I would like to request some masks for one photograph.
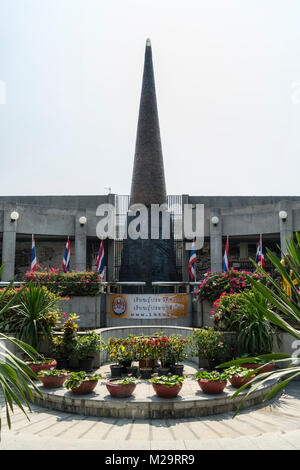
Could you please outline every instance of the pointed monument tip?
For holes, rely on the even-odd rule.
[[[147,38],[146,42],[146,46],[149,47],[151,47],[151,42],[149,38]]]

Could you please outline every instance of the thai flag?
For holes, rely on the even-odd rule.
[[[195,269],[194,265],[197,259],[195,247],[193,241],[192,246],[192,248],[191,248],[189,261],[188,268],[189,273],[192,280],[196,279],[195,278]]]
[[[68,237],[65,249],[64,256],[63,260],[62,265],[63,270],[65,273],[69,271],[70,267],[70,244],[69,237]]]
[[[257,248],[256,257],[255,262],[263,269],[265,269],[265,263],[264,256],[262,248],[262,236],[260,236],[260,237]]]
[[[31,271],[35,271],[37,269],[38,265],[37,261],[36,252],[35,244],[34,235],[32,235],[32,242],[31,259]]]
[[[226,244],[225,249],[223,261],[223,272],[228,272],[229,270],[229,237],[227,236]]]
[[[97,271],[102,279],[104,279],[104,244],[102,239],[100,246],[98,254],[96,261],[96,267]]]

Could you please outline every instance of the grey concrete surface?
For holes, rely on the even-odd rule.
[[[232,420],[232,413],[201,418],[174,420],[136,420],[89,417],[47,410],[33,404],[28,421],[20,410],[16,409],[12,419],[12,429],[8,430],[4,417],[4,412],[2,408],[2,438],[0,444],[0,450],[112,450],[202,450],[207,449],[216,450],[220,449],[279,450],[300,450],[300,383],[296,381],[288,385],[282,394],[266,404],[242,411]]]

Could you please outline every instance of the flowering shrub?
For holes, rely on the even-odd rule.
[[[63,336],[57,336],[52,339],[51,347],[54,354],[55,358],[60,359],[69,359],[75,351],[76,345],[76,340],[78,328],[78,324],[76,323],[79,318],[79,316],[75,314],[70,314],[66,320],[61,327],[63,332]]]
[[[241,316],[244,316],[245,308],[245,300],[244,296],[240,293],[232,294],[226,294],[225,292],[221,294],[220,298],[214,301],[213,306],[211,313],[212,314],[215,327],[224,331],[240,331],[240,324]]]
[[[94,296],[102,292],[103,286],[103,282],[98,273],[90,272],[71,272],[65,273],[60,269],[53,268],[49,269],[46,268],[42,271],[28,271],[26,274],[25,282],[33,281],[47,287],[52,292],[61,296]]]
[[[239,271],[232,269],[230,271],[222,273],[220,272],[214,273],[208,272],[200,285],[198,292],[196,292],[197,298],[200,302],[206,300],[211,303],[219,299],[221,295],[233,294],[251,290],[252,286],[250,279],[256,280],[266,285],[270,284],[265,274],[261,273],[253,273],[246,271]]]
[[[126,362],[156,359],[160,359],[163,365],[167,363],[174,364],[177,362],[182,361],[186,358],[186,352],[185,352],[187,341],[182,339],[180,335],[170,335],[170,337],[165,336],[163,332],[160,332],[150,336],[143,335],[139,336],[130,335],[126,338],[118,338],[110,337],[106,346],[110,360],[119,362],[120,363],[126,363]]]
[[[226,342],[222,332],[216,331],[211,327],[207,329],[193,329],[193,332],[187,339],[190,345],[191,351],[191,356],[202,357],[208,359],[216,359],[222,357],[225,353],[227,349]]]
[[[183,361],[187,358],[187,354],[186,349],[187,345],[187,341],[181,338],[181,335],[176,335],[174,334],[169,336],[169,345],[167,357],[167,362],[171,364],[176,364]]]

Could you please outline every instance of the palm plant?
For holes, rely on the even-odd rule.
[[[292,236],[286,240],[287,254],[282,253],[282,257],[281,261],[274,253],[267,249],[267,256],[280,275],[282,282],[275,281],[270,275],[266,274],[270,283],[270,287],[262,284],[252,279],[251,281],[255,295],[245,294],[256,309],[259,311],[276,326],[289,333],[298,340],[300,340],[300,236],[296,232],[296,242]],[[219,366],[217,367],[224,367],[245,362],[251,362],[251,360],[263,360],[269,362],[281,363],[288,360],[291,363],[286,367],[270,372],[260,374],[250,381],[251,386],[244,399],[255,390],[271,378],[279,380],[279,383],[265,396],[264,401],[270,398],[283,388],[293,379],[300,375],[300,371],[299,358],[282,354],[268,354],[246,359],[238,359]],[[263,295],[267,301],[265,304],[257,301],[256,295]],[[239,394],[248,384],[236,391],[232,398]],[[261,267],[251,260],[259,272],[263,271]],[[238,412],[244,400],[241,403],[235,414]],[[285,286],[289,286],[288,290]]]
[[[38,284],[31,283],[23,289],[18,296],[18,305],[13,308],[10,315],[4,322],[8,327],[10,331],[18,334],[19,339],[29,344],[34,348],[37,348],[41,337],[51,339],[52,335],[52,329],[56,324],[58,319],[59,313],[56,308],[56,305],[58,297],[54,294],[48,291],[47,288]]]
[[[26,406],[31,412],[30,401],[33,402],[33,395],[31,385],[41,398],[43,396],[37,387],[33,382],[30,377],[38,378],[32,372],[28,365],[14,354],[5,346],[4,341],[9,341],[33,359],[36,357],[37,353],[31,346],[20,340],[9,337],[3,333],[0,333],[0,386],[3,394],[6,417],[6,421],[10,430],[11,424],[10,413],[14,411],[14,404],[28,417],[26,411]],[[15,294],[15,295],[0,311],[1,317],[13,307],[15,307],[21,294],[22,290]],[[7,287],[2,291],[0,291],[0,302],[7,291],[14,285],[12,280]],[[4,262],[0,268],[0,279],[4,266]],[[0,433],[2,422],[0,416]]]
[[[243,298],[242,306],[243,314],[239,316],[239,330],[237,340],[239,350],[245,353],[255,355],[268,353],[272,352],[273,344],[273,335],[275,331],[270,322],[265,316],[264,312],[267,307],[268,302],[265,296],[257,291],[240,294]]]

